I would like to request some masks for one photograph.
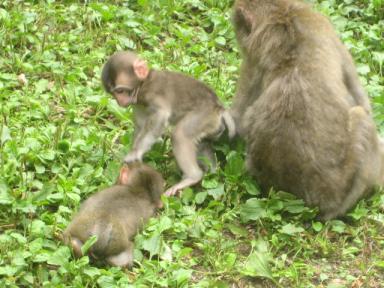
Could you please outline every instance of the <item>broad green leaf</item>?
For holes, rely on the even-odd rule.
[[[173,223],[172,219],[166,216],[162,216],[159,221],[158,225],[157,229],[158,228],[159,233],[163,233],[162,232],[171,228]]]
[[[15,275],[19,269],[18,267],[15,267],[8,265],[4,266],[0,266],[0,275],[6,276],[10,277]]]
[[[367,216],[369,214],[369,210],[361,205],[359,203],[349,214],[348,212],[348,216],[351,216],[353,219],[358,220],[362,218],[363,217]]]
[[[104,276],[100,276],[97,280],[97,284],[100,285],[101,288],[108,288],[115,287],[115,282],[116,282],[113,276],[108,276],[102,275]]]
[[[55,156],[55,151],[51,150],[46,150],[39,154],[39,155],[42,159],[49,160],[54,160]]]
[[[298,227],[290,223],[285,225],[279,230],[282,233],[290,235],[292,235],[303,232],[305,230],[301,227]]]
[[[37,236],[42,236],[47,235],[47,234],[49,231],[48,227],[46,225],[43,221],[36,219],[32,221],[30,228],[30,233],[31,235],[36,237]]]
[[[154,234],[156,235],[152,235],[152,237],[143,241],[143,249],[149,252],[151,257],[159,254],[161,245],[161,239],[159,234]]]
[[[13,197],[7,193],[9,193],[9,191],[7,185],[3,183],[0,183],[0,204],[8,204],[12,203],[12,201]]]
[[[61,247],[60,247],[56,250],[50,255],[49,256],[47,260],[47,263],[51,265],[56,265],[61,266],[66,264],[71,256],[70,250],[68,247],[64,246],[63,246]]]
[[[225,167],[225,173],[227,177],[236,178],[237,178],[243,173],[244,169],[244,161],[241,155],[235,151],[231,151],[227,156],[227,164]]]
[[[239,236],[246,237],[248,236],[248,232],[245,228],[240,225],[237,225],[230,223],[225,226],[235,235]]]
[[[81,251],[83,255],[86,255],[91,247],[97,242],[97,237],[98,236],[94,235],[87,239],[87,240],[83,245],[81,248]]]
[[[224,37],[220,36],[216,38],[215,41],[216,43],[223,46],[226,45],[226,39]]]
[[[272,273],[270,267],[271,257],[269,253],[265,248],[266,244],[261,241],[259,241],[254,252],[249,255],[247,260],[243,268],[239,272],[244,275],[256,277],[265,277],[269,279],[273,280]]]
[[[218,183],[216,179],[203,179],[202,184],[202,186],[206,189],[212,189],[218,187]]]
[[[340,234],[344,232],[346,228],[346,224],[343,221],[339,220],[332,220],[331,223],[332,231],[336,232]]]
[[[207,192],[200,192],[196,194],[195,199],[196,204],[200,204],[203,203],[206,198],[208,194]]]
[[[39,94],[45,91],[48,87],[49,81],[45,79],[43,79],[39,80],[39,81],[35,83],[35,90],[36,94]]]
[[[47,251],[40,251],[38,254],[37,253],[33,259],[33,262],[36,263],[40,263],[47,262],[49,258],[50,260],[51,254],[51,253]]]
[[[95,278],[97,276],[101,275],[101,274],[100,270],[94,267],[86,267],[82,272],[92,278]]]
[[[45,173],[45,166],[38,164],[33,165],[35,166],[36,173],[41,174]]]
[[[1,133],[0,138],[1,142],[0,144],[2,144],[2,145],[7,141],[12,139],[10,133],[10,131],[8,127],[4,125],[1,125],[0,128]]]
[[[313,229],[317,232],[320,232],[322,230],[323,226],[324,225],[320,222],[318,222],[316,221],[312,223],[312,225]]]
[[[192,275],[192,271],[190,270],[184,269],[182,268],[172,272],[172,277],[176,282],[178,286],[182,286],[184,284],[190,279]]]
[[[64,153],[68,152],[70,148],[70,143],[66,140],[62,140],[58,142],[58,149]]]
[[[285,210],[293,214],[299,214],[308,209],[303,205],[305,205],[303,200],[299,199],[294,199],[296,200],[289,200],[284,202],[284,210]]]
[[[243,221],[256,220],[267,216],[266,206],[264,201],[256,198],[252,198],[248,200],[247,199],[246,203],[241,206],[240,214]]]
[[[211,189],[208,190],[208,194],[214,198],[216,200],[220,199],[224,194],[224,185],[222,184],[220,184],[217,188]]]
[[[235,264],[237,259],[237,255],[234,253],[228,253],[230,254],[226,254],[224,258],[224,264],[226,268],[227,269],[231,269]]]
[[[18,240],[16,241],[20,244],[24,244],[27,243],[27,238],[20,234],[21,233],[14,232],[9,235],[16,240]]]
[[[136,27],[140,26],[140,23],[137,22],[133,20],[127,20],[129,21],[125,21],[124,24],[125,26],[133,28]],[[129,48],[134,48],[132,47],[126,47]]]
[[[260,194],[260,192],[258,188],[256,186],[254,182],[255,181],[245,181],[244,184],[246,190],[248,194],[255,196]]]
[[[173,255],[172,250],[169,246],[163,243],[162,247],[162,251],[160,257],[161,259],[171,262],[173,260],[173,256],[171,255]]]

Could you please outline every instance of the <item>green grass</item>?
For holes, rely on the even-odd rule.
[[[216,150],[221,164],[217,173],[205,176],[202,184],[185,191],[181,198],[165,198],[165,207],[136,238],[136,264],[131,271],[115,268],[91,265],[87,256],[75,261],[69,249],[61,244],[60,235],[83,199],[114,182],[123,154],[129,150],[132,133],[131,111],[119,108],[101,89],[100,70],[106,58],[116,50],[135,49],[155,68],[181,71],[197,78],[212,86],[226,105],[230,105],[235,89],[240,61],[232,27],[230,23],[231,0],[153,0],[92,2],[84,4],[73,1],[28,1],[6,0],[0,4],[0,269],[0,287],[126,287],[130,285],[137,287],[382,287],[384,275],[384,195],[379,192],[367,200],[361,201],[345,219],[320,223],[315,220],[316,211],[309,209],[291,195],[279,192],[264,198],[243,170],[244,149],[242,144],[216,143]],[[362,81],[372,99],[377,125],[384,133],[384,40],[384,8],[382,0],[313,1],[315,8],[330,17],[341,37],[353,54]],[[163,173],[169,186],[181,177],[170,150],[169,139],[165,138],[145,158]],[[28,83],[20,84],[17,77],[24,73]]]

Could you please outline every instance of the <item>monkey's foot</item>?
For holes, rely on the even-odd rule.
[[[190,178],[183,179],[182,181],[173,186],[168,189],[165,193],[166,196],[171,196],[176,195],[176,194],[181,192],[182,189],[186,188],[195,184],[201,180],[201,179],[200,175],[199,177],[196,177],[196,179]]]
[[[173,196],[180,192],[182,190],[177,188],[179,187],[175,187],[178,185],[174,185],[176,186],[173,186],[166,190],[165,194],[164,192],[165,196],[169,197],[172,196]]]
[[[132,251],[128,249],[121,253],[107,258],[107,262],[114,266],[125,267],[132,267],[133,263],[133,258]]]

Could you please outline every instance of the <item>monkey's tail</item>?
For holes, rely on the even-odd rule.
[[[225,110],[222,115],[222,117],[226,126],[228,130],[228,134],[229,138],[233,138],[235,136],[236,132],[236,128],[235,123],[233,118],[229,112],[228,110]]]

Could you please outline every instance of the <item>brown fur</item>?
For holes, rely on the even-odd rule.
[[[106,91],[112,94],[120,105],[125,107],[133,103],[135,111],[135,135],[132,149],[124,159],[127,163],[137,160],[141,161],[143,156],[163,133],[168,124],[173,125],[172,137],[173,151],[178,164],[184,175],[181,181],[167,190],[166,195],[174,195],[179,191],[200,181],[203,175],[203,171],[199,166],[197,158],[204,155],[213,161],[214,156],[209,145],[208,140],[216,137],[222,133],[226,125],[231,138],[235,132],[234,121],[230,115],[222,106],[217,96],[208,86],[197,80],[182,74],[166,71],[149,70],[144,61],[139,58],[132,52],[118,52],[111,57],[104,66],[102,74],[102,81]],[[115,87],[123,87],[127,92],[121,90]]]
[[[139,163],[132,163],[127,167],[123,167],[120,173],[120,177],[116,185],[101,191],[92,196],[83,203],[79,211],[65,231],[63,237],[65,243],[73,248],[76,257],[82,257],[81,247],[91,236],[96,235],[98,239],[96,243],[90,248],[90,254],[96,258],[104,259],[112,265],[121,266],[132,266],[133,262],[133,239],[135,235],[145,222],[154,214],[156,207],[162,206],[160,197],[163,191],[164,181],[161,175],[149,166]]]
[[[239,45],[243,56],[240,78],[232,112],[240,135],[244,136],[247,142],[248,153],[247,164],[250,171],[265,191],[272,187],[293,193],[305,200],[308,205],[319,207],[322,219],[330,219],[344,214],[362,197],[371,191],[374,186],[383,183],[383,146],[380,142],[371,114],[371,109],[368,98],[359,81],[351,56],[338,38],[333,28],[327,19],[302,2],[291,0],[239,0],[235,2],[233,20]]]

